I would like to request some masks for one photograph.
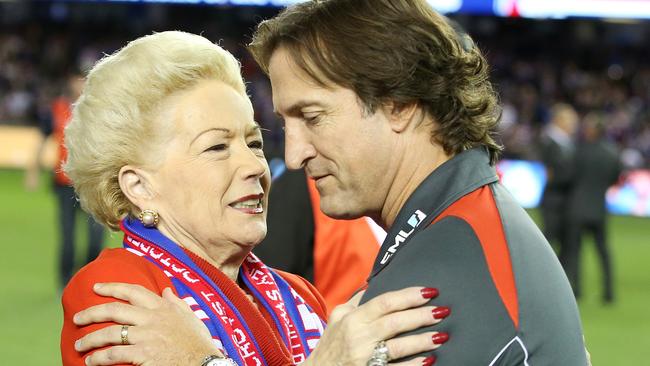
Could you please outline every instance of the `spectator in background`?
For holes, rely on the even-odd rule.
[[[611,263],[606,234],[606,217],[605,197],[606,191],[618,178],[621,172],[621,165],[617,148],[603,138],[605,125],[603,115],[595,112],[587,115],[583,122],[583,141],[578,145],[575,155],[575,164],[572,170],[574,175],[574,182],[568,203],[569,235],[565,270],[574,290],[576,297],[580,297],[580,255],[582,234],[586,232],[592,234],[594,239],[601,264],[603,275],[603,302],[608,303],[613,302],[614,296]]]
[[[549,242],[554,243],[559,246],[559,258],[566,271],[567,244],[567,227],[566,204],[572,184],[572,167],[574,155],[574,136],[578,121],[578,115],[572,106],[560,103],[553,106],[551,112],[551,122],[543,132],[540,143],[540,151],[541,159],[546,168],[547,176],[547,183],[544,190],[541,204],[541,208],[544,230],[544,234]]]
[[[560,96],[579,111],[603,110],[607,115],[606,137],[620,147],[624,161],[631,168],[650,168],[650,95],[647,91],[650,80],[647,52],[648,24],[643,22],[600,28],[598,20],[570,20],[548,23],[522,19],[514,23],[500,18],[481,19],[457,17],[487,53],[492,68],[490,77],[497,87],[504,105],[503,133],[501,137],[505,146],[504,157],[534,160],[540,123],[548,120],[548,106]],[[119,12],[98,10],[119,8],[123,5],[108,4],[89,7],[76,3],[66,5],[73,17],[54,18],[49,11],[34,11],[22,21],[6,16],[0,20],[0,75],[0,123],[26,125],[36,122],[36,110],[58,85],[62,72],[72,64],[81,66],[83,71],[104,54],[111,53],[126,40],[144,34],[145,30],[179,28],[223,40],[224,45],[242,59],[244,73],[259,124],[271,131],[265,137],[265,150],[282,150],[283,138],[278,120],[273,113],[268,82],[249,56],[242,49],[240,36],[249,32],[260,13],[263,19],[277,10],[264,7],[187,7],[185,11],[177,11],[181,6],[171,4],[152,7],[142,6],[145,16],[131,18]],[[591,43],[584,43],[583,26],[593,31]],[[636,41],[630,43],[617,38],[621,33],[635,36]],[[29,8],[50,7],[45,2],[30,2]],[[226,21],[223,31],[219,30],[220,19]],[[106,28],[108,20],[112,26],[119,24],[119,29]]]
[[[44,136],[52,135],[57,145],[57,158],[53,173],[53,189],[57,197],[60,234],[59,281],[59,288],[63,289],[75,272],[75,226],[77,214],[81,214],[88,227],[88,249],[85,264],[95,259],[101,250],[105,230],[92,217],[81,210],[74,192],[71,181],[62,169],[62,163],[67,159],[67,151],[63,143],[64,139],[64,129],[70,120],[72,105],[80,95],[83,87],[84,79],[80,73],[74,72],[67,76],[63,93],[51,102],[49,114],[41,125],[41,131]],[[31,190],[36,189],[38,182],[38,164],[45,140],[44,138],[37,155],[36,162],[27,174],[26,187]]]

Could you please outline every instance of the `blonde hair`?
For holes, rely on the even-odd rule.
[[[171,94],[188,89],[205,79],[222,81],[240,93],[246,95],[245,87],[240,70],[240,64],[230,53],[201,36],[177,31],[168,31],[135,39],[117,52],[100,60],[89,73],[83,92],[75,105],[70,123],[65,130],[65,145],[68,150],[68,157],[63,169],[72,181],[82,207],[100,222],[112,229],[118,229],[120,220],[137,209],[121,191],[118,180],[118,173],[124,165],[146,166],[152,164],[151,152],[163,151],[161,145],[168,134],[163,126],[156,125],[155,118],[162,101]]]

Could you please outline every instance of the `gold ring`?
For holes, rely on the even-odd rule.
[[[127,345],[129,344],[128,335],[128,325],[122,325],[121,334],[121,341],[122,345]]]

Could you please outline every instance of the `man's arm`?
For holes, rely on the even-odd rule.
[[[492,281],[490,272],[483,253],[483,249],[473,229],[464,221],[456,217],[448,217],[419,232],[395,254],[388,266],[371,279],[367,290],[362,302],[396,288],[417,285],[421,283],[438,283],[441,295],[435,300],[442,306],[449,306],[453,312],[436,330],[449,333],[449,341],[444,347],[435,352],[438,359],[437,365],[487,365],[489,360],[516,336],[516,329],[500,295]],[[413,333],[433,330],[424,328]]]

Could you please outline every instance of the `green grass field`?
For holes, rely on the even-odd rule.
[[[26,192],[22,185],[22,172],[0,170],[0,303],[0,356],[2,365],[60,365],[59,334],[62,322],[62,313],[56,279],[57,237],[54,196],[49,189],[49,182],[45,176],[40,189],[34,192]],[[603,306],[600,302],[599,271],[596,265],[595,251],[589,241],[586,246],[583,269],[585,296],[580,306],[588,347],[592,355],[593,365],[650,365],[650,316],[648,310],[650,303],[650,219],[623,217],[613,217],[610,226],[610,235],[615,265],[618,302],[612,306]],[[108,245],[116,246],[121,238],[115,235],[107,239]],[[80,258],[85,253],[78,253]]]

